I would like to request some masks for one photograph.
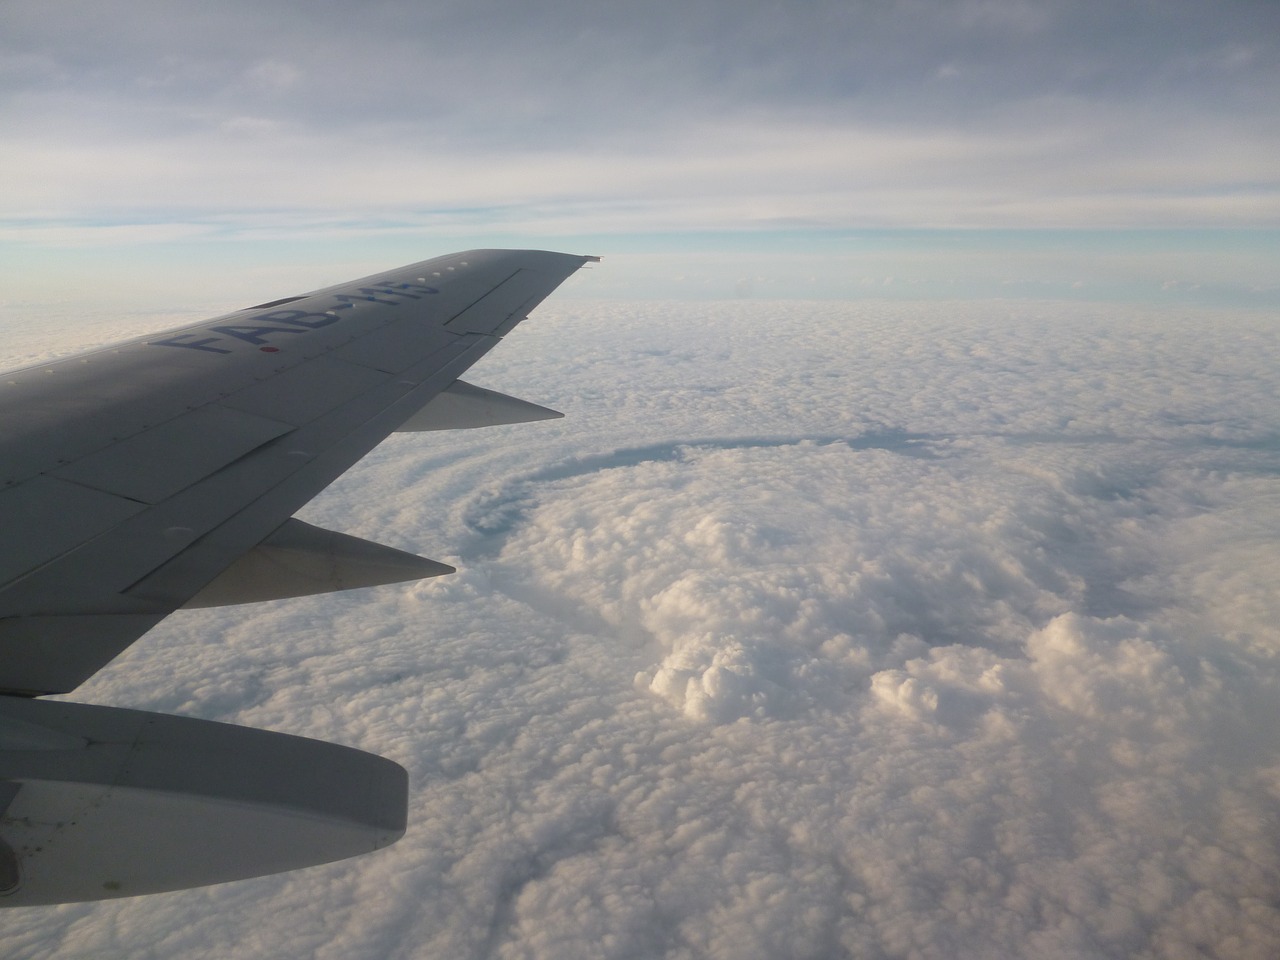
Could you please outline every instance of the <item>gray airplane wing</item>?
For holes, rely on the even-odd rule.
[[[509,399],[455,381],[587,258],[546,252],[489,250],[442,257],[106,349],[0,376],[0,691],[27,694],[68,693],[170,612],[189,603],[236,602],[234,583],[213,584],[225,572],[260,589],[250,600],[273,594],[261,575],[275,557],[330,559],[335,538],[289,518],[401,424],[426,421],[436,407],[462,421],[466,413]],[[353,576],[381,562],[390,571],[423,575],[434,568],[369,544],[367,558],[347,564]],[[510,401],[516,413],[543,409]],[[504,422],[500,408],[484,422]]]
[[[29,743],[106,743],[109,729],[137,739],[137,729],[94,708],[26,699],[71,691],[178,607],[244,602],[431,576],[452,568],[414,555],[302,523],[292,515],[393,431],[442,429],[547,418],[559,414],[457,379],[590,257],[538,251],[478,250],[437,258],[64,360],[0,375],[0,696],[0,774],[0,896],[6,888],[5,828],[20,819],[14,811],[53,782],[97,783],[115,776],[57,767],[23,781],[11,753]],[[214,734],[189,732],[185,720],[155,727],[171,754]],[[9,872],[29,877],[38,860],[18,853]],[[227,802],[243,805],[272,788],[249,785]],[[15,879],[13,902],[48,902]],[[145,892],[115,879],[102,896]],[[280,763],[273,751],[294,749],[275,743],[262,749],[262,762]],[[236,751],[253,756],[252,743],[237,741]],[[73,707],[99,712],[68,719]]]

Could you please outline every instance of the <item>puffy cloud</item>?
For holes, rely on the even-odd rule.
[[[6,913],[6,951],[16,958],[111,955],[387,957],[1273,956],[1280,945],[1277,721],[1280,523],[1275,494],[1279,338],[1267,317],[1063,304],[612,304],[562,301],[548,305],[474,372],[476,381],[567,410],[567,420],[438,437],[396,436],[308,508],[307,519],[419,550],[460,566],[459,574],[403,588],[175,616],[76,694],[83,699],[188,713],[339,740],[388,754],[411,770],[411,831],[388,852],[302,873],[146,899]],[[28,323],[9,349],[39,350],[50,334]]]

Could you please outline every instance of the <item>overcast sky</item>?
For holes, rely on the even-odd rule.
[[[308,285],[314,266],[382,265],[475,245],[537,245],[615,256],[615,268],[588,293],[635,296],[866,296],[1044,295],[1094,298],[1172,296],[1274,303],[1280,210],[1276,156],[1280,154],[1280,7],[1268,0],[1229,3],[982,0],[955,3],[822,0],[800,4],[687,0],[608,5],[580,0],[361,3],[11,0],[0,9],[0,232],[6,300],[50,299],[98,281],[98,297],[209,292],[201,266]],[[1020,231],[1060,231],[1028,239]]]

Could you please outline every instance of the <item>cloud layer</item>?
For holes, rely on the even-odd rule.
[[[379,750],[409,767],[413,793],[410,834],[384,854],[292,875],[133,901],[6,913],[6,947],[13,958],[130,956],[417,957],[1271,957],[1280,945],[1276,811],[1280,798],[1276,573],[1280,568],[1276,393],[1280,340],[1265,317],[1218,312],[1180,315],[1076,305],[621,304],[547,304],[475,373],[476,381],[566,410],[567,420],[434,438],[394,437],[307,509],[307,519],[421,551],[459,566],[459,574],[406,588],[175,616],[77,694],[86,699],[273,727]]]
[[[3,13],[3,118],[10,137],[0,171],[11,185],[0,219],[22,230],[182,221],[209,235],[252,235],[264,214],[275,229],[479,229],[530,234],[870,226],[1274,226],[1278,207],[1274,172],[1277,11],[1267,2],[1236,4],[1230,18],[1189,1],[1144,8],[1094,2],[810,3],[797,10],[764,3],[663,3],[610,7],[568,0],[536,6],[509,2],[422,5],[389,0],[353,7],[294,3],[22,3]]]
[[[218,299],[211,311],[256,301],[448,249],[491,246],[562,248],[611,257],[588,295],[604,297],[953,298],[1025,296],[1274,307],[1279,298],[1280,192],[1274,160],[1280,149],[1274,105],[1280,97],[1280,8],[1268,0],[1235,2],[1230,17],[1193,0],[1121,5],[1094,0],[1004,0],[769,3],[704,0],[617,5],[561,0],[541,3],[372,1],[355,7],[295,0],[155,3],[12,0],[0,12],[0,179],[0,289],[11,304],[72,300],[81,308],[159,300],[184,309]]]

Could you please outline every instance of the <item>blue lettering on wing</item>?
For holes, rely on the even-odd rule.
[[[322,313],[293,310],[282,310],[263,315],[262,319],[276,323],[292,324],[310,329],[315,329],[335,323],[340,319],[338,315],[332,312]]]
[[[195,340],[196,334],[181,334],[167,339],[148,341],[149,345],[159,345],[177,347],[181,347],[219,354],[230,354],[231,350],[223,349],[209,346],[209,344],[219,342],[221,338],[211,337]]]
[[[399,301],[384,299],[374,295],[374,291],[367,289],[362,289],[360,293],[354,294],[345,293],[335,295],[336,300],[350,304],[361,301],[394,305],[399,305]]]
[[[224,324],[208,327],[208,332],[223,335],[203,337],[196,333],[179,334],[163,339],[148,341],[151,345],[178,347],[219,354],[230,354],[234,351],[214,344],[229,344],[227,337],[258,346],[265,351],[276,352],[277,348],[270,346],[270,337],[281,333],[298,334],[328,326],[342,319],[338,312],[351,309],[361,302],[398,306],[408,300],[416,300],[439,293],[438,288],[419,283],[387,280],[358,288],[354,291],[333,294],[334,305],[322,312],[293,309],[275,310],[256,318],[270,324]],[[258,309],[308,298],[296,297],[261,305]]]
[[[400,305],[404,299],[419,300],[422,296],[437,294],[438,289],[421,284],[393,281],[377,281],[372,285],[358,288],[356,292],[347,292],[334,295],[334,299],[340,302],[332,309],[342,309],[349,308],[357,302],[369,302],[390,305]],[[400,300],[390,299],[395,297],[404,298]]]
[[[379,303],[390,305],[399,305],[403,300],[387,299],[394,297],[416,300],[421,299],[423,295],[436,294],[436,289],[416,284],[389,282],[359,288],[355,293],[341,293],[334,295],[334,299],[347,304],[359,301]]]
[[[439,293],[438,289],[423,284],[393,281],[375,281],[374,287],[382,288],[385,292],[408,291],[413,291],[420,294],[431,295]]]
[[[275,333],[303,334],[306,330],[290,327],[247,325],[223,325],[208,328],[213,332],[222,333],[255,345],[261,345],[269,342],[265,335]]]

